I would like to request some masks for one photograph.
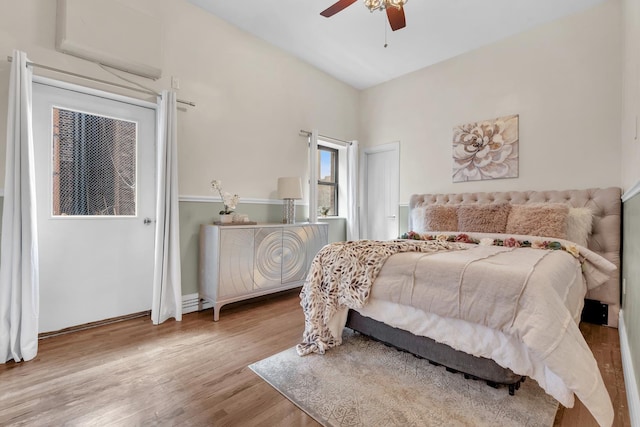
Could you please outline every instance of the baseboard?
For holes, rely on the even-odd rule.
[[[150,317],[151,311],[147,311],[139,312],[101,320],[79,325],[77,325],[54,331],[44,332],[38,334],[38,339],[44,339],[66,334],[102,326],[133,319],[143,317]]]
[[[639,392],[631,356],[627,335],[623,312],[621,309],[619,319],[619,329],[621,353],[625,385],[631,425],[633,427],[640,427],[640,399]]]
[[[184,314],[199,311],[201,308],[202,310],[211,308],[214,306],[210,302],[206,301],[202,301],[202,306],[200,306],[199,293],[191,293],[193,294],[183,295],[182,298],[182,313]]]

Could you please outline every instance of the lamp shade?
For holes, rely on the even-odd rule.
[[[281,199],[302,199],[302,185],[300,177],[279,177],[278,180],[278,197]]]

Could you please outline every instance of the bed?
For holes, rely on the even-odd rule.
[[[612,425],[613,409],[596,363],[578,328],[585,297],[605,305],[608,326],[617,327],[619,304],[620,217],[621,211],[620,188],[582,190],[413,195],[410,200],[409,239],[386,242],[361,241],[336,243],[323,248],[315,258],[301,294],[301,303],[305,312],[305,330],[298,354],[321,353],[340,343],[342,327],[346,326],[465,374],[495,383],[508,383],[512,394],[523,377],[530,377],[565,406],[572,408],[576,394],[601,425]]]

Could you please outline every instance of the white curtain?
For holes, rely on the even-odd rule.
[[[155,259],[153,290],[153,300],[151,316],[153,324],[159,324],[172,317],[178,321],[182,319],[181,267],[180,260],[179,223],[177,156],[177,120],[176,97],[175,92],[163,91],[159,101],[158,115],[157,146],[158,153],[157,164],[157,198],[156,221]]]
[[[347,220],[346,222],[347,240],[357,240],[360,238],[359,229],[358,195],[358,142],[353,140],[347,148]]]
[[[28,60],[25,53],[14,49],[10,78],[6,150],[6,168],[5,172],[0,264],[0,361],[4,363],[12,359],[16,361],[33,359],[37,355],[38,343],[39,286],[37,223],[35,193],[35,177],[32,128],[32,71],[27,65]]]
[[[309,193],[309,222],[313,223],[317,222],[318,216],[317,202],[318,164],[318,130],[312,130],[309,142]]]

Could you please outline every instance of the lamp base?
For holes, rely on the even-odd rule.
[[[291,224],[295,223],[295,200],[293,199],[284,199],[283,211],[284,215],[283,222],[285,224]]]

